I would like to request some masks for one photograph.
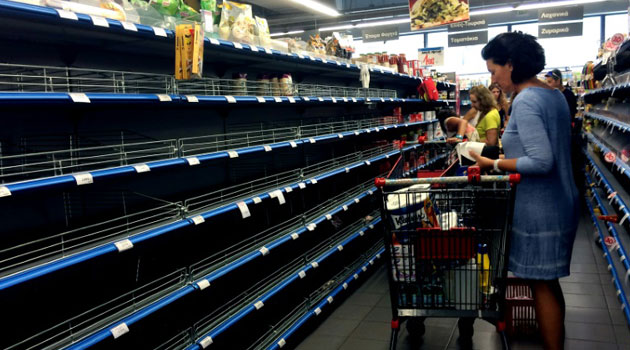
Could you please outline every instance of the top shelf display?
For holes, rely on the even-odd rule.
[[[174,34],[172,30],[76,13],[40,6],[4,0],[0,0],[0,36],[7,46],[16,40],[36,43],[40,42],[57,47],[75,47],[77,52],[83,52],[82,47],[91,51],[106,50],[112,52],[134,55],[145,59],[150,55],[154,61],[171,62],[174,58]],[[330,59],[295,53],[289,53],[256,45],[242,44],[220,39],[205,38],[205,66],[217,66],[244,67],[283,71],[291,70],[305,74],[311,74],[330,78],[359,80],[360,66],[338,58]],[[390,70],[370,67],[371,81],[378,84],[392,84],[414,87],[422,82],[422,78],[399,73]],[[73,65],[79,58],[73,57],[72,53],[66,53],[63,59],[67,65]],[[455,84],[439,82],[437,86],[439,90],[455,90]],[[143,62],[143,67],[150,67],[152,62]],[[163,74],[166,65],[162,63]],[[172,65],[168,65],[168,70],[172,69]]]

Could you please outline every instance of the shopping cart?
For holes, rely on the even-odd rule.
[[[494,324],[501,335],[504,348],[509,348],[505,336],[504,310],[509,246],[508,235],[511,223],[514,189],[520,178],[519,174],[505,175],[481,176],[478,167],[469,167],[467,176],[447,176],[423,178],[376,178],[376,183],[383,195],[382,210],[385,226],[385,241],[392,312],[392,329],[390,349],[395,349],[401,323],[412,317],[442,317],[481,318]]]

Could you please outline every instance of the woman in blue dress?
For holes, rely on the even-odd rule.
[[[579,217],[578,192],[574,182],[571,163],[571,118],[569,108],[561,92],[551,88],[535,77],[545,66],[544,50],[533,36],[517,32],[499,34],[482,49],[482,57],[486,62],[492,81],[514,96],[511,117],[502,138],[505,155],[504,159],[495,160],[475,155],[479,167],[521,173],[522,179],[516,190],[508,269],[517,276],[528,280],[534,294],[536,316],[546,350],[564,349],[564,328],[565,306],[563,294],[558,279],[569,275],[571,255]]]

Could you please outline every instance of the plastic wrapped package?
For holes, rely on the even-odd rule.
[[[281,79],[280,80],[279,85],[280,83],[280,94],[283,96],[293,96],[293,83],[291,74],[283,74]]]
[[[286,41],[271,39],[271,48],[280,51],[285,52],[289,52],[289,46],[287,42]]]
[[[143,0],[130,0],[129,4],[133,9],[139,18],[137,21],[133,21],[130,17],[129,20],[138,23],[150,26],[166,27],[164,21],[164,16],[161,14],[152,6],[147,2]]]
[[[242,4],[231,1],[224,1],[223,4],[219,29],[219,35],[221,39],[250,44],[255,44],[254,27],[256,25],[252,15],[252,9],[250,5]]]
[[[101,1],[93,0],[70,1],[54,0],[46,0],[46,5],[52,7],[83,14],[99,16],[112,19],[124,21],[127,20],[125,12],[121,6],[108,0]]]
[[[149,4],[161,14],[165,16],[177,16],[179,11],[180,7],[181,0],[150,0]]]
[[[257,39],[257,44],[263,47],[271,47],[271,39],[268,24],[266,19],[261,17],[255,16],[256,27],[255,28],[255,35]]]

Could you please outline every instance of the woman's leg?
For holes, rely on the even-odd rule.
[[[535,303],[536,318],[541,332],[545,350],[563,350],[565,334],[564,331],[565,303],[561,287],[557,279],[548,281],[538,280],[533,280],[529,282],[532,289]]]

